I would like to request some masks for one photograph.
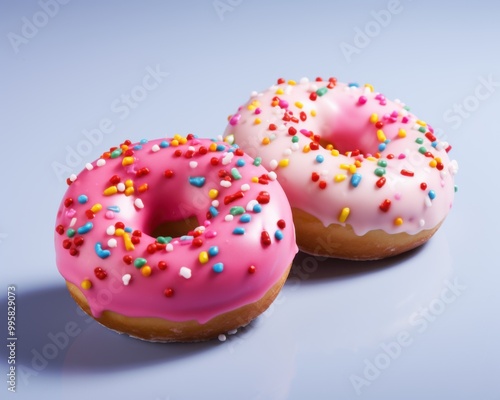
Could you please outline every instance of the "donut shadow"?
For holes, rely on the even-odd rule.
[[[305,284],[313,284],[330,280],[348,279],[348,278],[380,272],[384,270],[400,266],[416,256],[424,250],[428,243],[426,243],[418,247],[395,256],[378,260],[364,261],[347,260],[313,255],[301,251],[295,256],[289,276],[289,280],[298,278]]]
[[[216,340],[194,343],[155,343],[140,340],[116,333],[101,325],[84,313],[70,296],[64,284],[26,292],[18,286],[16,292],[16,329],[15,354],[17,366],[21,366],[33,376],[37,376],[46,372],[69,371],[96,371],[117,370],[158,363],[172,362],[214,348],[220,343]],[[10,350],[7,346],[1,346],[1,353],[4,360],[8,359]],[[7,302],[2,300],[2,309],[7,310]]]

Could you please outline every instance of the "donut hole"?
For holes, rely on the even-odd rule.
[[[177,238],[186,235],[192,231],[200,225],[198,218],[194,216],[174,221],[165,221],[158,223],[155,220],[150,226],[145,229],[144,233],[152,237],[156,238],[160,236],[163,237],[168,237]]]

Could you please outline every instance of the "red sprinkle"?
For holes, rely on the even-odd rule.
[[[442,162],[438,162],[440,163],[437,163],[436,168],[441,171],[442,169],[443,171],[444,165]]]
[[[113,185],[114,185],[118,184],[121,180],[121,178],[117,175],[113,175],[109,180],[109,182]]]
[[[271,239],[269,233],[266,231],[262,231],[261,236],[261,243],[266,246],[271,244]]]
[[[217,166],[219,163],[219,159],[216,157],[212,157],[210,161],[211,165],[213,166]]]
[[[301,111],[300,114],[300,120],[302,121],[306,121],[307,119],[307,114],[303,111]]]
[[[383,212],[387,212],[389,209],[391,205],[391,201],[389,199],[385,199],[379,206],[379,207]]]
[[[143,167],[136,171],[136,177],[141,177],[146,175],[150,173],[150,172],[149,168],[145,167]]]
[[[125,255],[123,258],[124,263],[129,265],[132,264],[133,259],[132,256],[128,255]]]
[[[257,197],[257,200],[259,204],[268,204],[270,200],[270,194],[266,191],[261,191]]]
[[[268,128],[270,129],[268,130],[275,131],[277,128],[278,127],[274,124],[270,124]]]
[[[66,198],[64,202],[65,207],[70,207],[73,203],[73,199],[71,198]]]
[[[176,157],[180,157],[182,154],[182,150],[178,149],[176,151],[175,149],[174,156]]]
[[[200,236],[196,237],[195,237],[192,242],[192,245],[196,247],[201,247],[203,245],[203,241],[202,237],[198,237]]]
[[[79,246],[83,245],[84,241],[84,238],[82,236],[78,236],[74,238],[74,242],[75,246],[79,247]]]
[[[425,137],[431,141],[431,142],[435,142],[437,140],[435,136],[430,132],[426,132],[425,136],[427,136]]]
[[[208,150],[205,146],[201,146],[198,150],[198,152],[200,155],[204,155],[207,154]]]
[[[311,101],[315,101],[317,98],[317,94],[316,92],[312,92],[309,97],[309,98]]]
[[[322,181],[319,182],[319,185],[320,189],[325,189],[327,186],[327,182],[322,180]]]
[[[64,234],[65,230],[63,226],[64,225],[58,225],[56,228],[56,232],[61,235]]]
[[[173,296],[174,294],[174,290],[172,288],[168,288],[164,290],[164,295],[169,298]]]
[[[313,182],[317,182],[319,180],[320,176],[318,173],[314,172],[311,175],[311,179]]]
[[[105,279],[107,276],[107,272],[103,269],[101,267],[97,267],[94,269],[94,273],[97,278],[101,280]]]
[[[153,243],[148,245],[146,250],[147,250],[148,253],[153,254],[156,252],[157,248],[155,243]]]
[[[164,261],[159,261],[158,264],[158,268],[163,271],[167,269],[167,263]]]
[[[277,224],[280,229],[284,229],[286,227],[286,223],[283,219],[279,219],[281,220],[278,220]]]
[[[311,142],[309,146],[311,150],[318,150],[319,148],[319,144],[315,142]]]
[[[90,210],[86,210],[85,213],[87,218],[89,219],[93,219],[95,216],[95,214],[91,211],[93,210],[88,209]]]
[[[378,188],[382,188],[385,184],[386,182],[386,178],[384,177],[382,177],[377,180],[376,185]]]
[[[297,129],[293,127],[290,127],[288,130],[288,134],[292,136],[296,135],[297,131]]]
[[[424,190],[424,192],[427,188],[427,184],[424,182],[423,181],[420,185],[421,190]]]
[[[68,249],[70,249],[72,245],[72,243],[70,239],[66,239],[64,240],[63,240],[62,244],[63,248]]]
[[[406,170],[407,169],[402,169],[401,172],[401,174],[408,177],[412,177],[414,176],[414,172]]]
[[[248,267],[248,273],[253,274],[256,272],[256,267],[253,265],[252,265]]]
[[[116,222],[115,224],[115,228],[118,229],[123,229],[125,228],[125,224],[122,222]]]
[[[164,171],[164,176],[167,178],[172,178],[174,176],[174,172],[172,170],[168,169]]]
[[[375,125],[376,128],[378,129],[382,129],[384,125],[385,124],[381,121],[377,121]]]
[[[134,230],[132,233],[133,236],[136,236],[141,237],[142,236],[142,232],[139,230]]]
[[[277,80],[277,84],[282,84],[286,82],[284,78],[280,78]]]
[[[69,251],[70,255],[73,256],[77,256],[79,255],[79,251],[75,248],[71,248]]]
[[[244,195],[245,194],[241,191],[239,191],[231,195],[226,196],[224,199],[224,204],[226,205],[234,201],[243,197]]]

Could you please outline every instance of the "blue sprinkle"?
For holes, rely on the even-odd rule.
[[[240,217],[239,221],[243,223],[247,223],[251,221],[251,216],[248,214],[244,214]]]
[[[88,197],[87,196],[82,194],[83,195],[78,196],[78,201],[80,204],[84,204],[87,203],[88,199]]]
[[[124,231],[128,233],[132,233],[133,231],[134,230],[130,227],[126,227],[125,226]]]
[[[439,142],[435,141],[431,143],[431,146],[435,148],[436,148],[436,147],[438,143]]]
[[[194,237],[192,236],[186,235],[184,235],[180,237],[180,240],[183,241],[192,241]]]
[[[255,204],[253,208],[253,212],[258,213],[260,213],[262,210],[262,208],[260,204]]]
[[[220,273],[223,271],[224,267],[223,263],[218,263],[214,264],[212,268],[215,272]]]
[[[359,87],[359,84],[354,82],[350,83],[347,85],[350,87]]]
[[[104,259],[110,256],[111,254],[112,253],[108,250],[103,250],[100,242],[97,242],[95,245],[95,251],[98,256],[103,259]]]
[[[217,209],[213,206],[212,205],[209,209],[209,211],[212,216],[213,217],[217,216],[219,213]]]
[[[384,151],[386,148],[386,143],[380,143],[378,146],[378,150],[380,151]]]
[[[142,145],[138,144],[137,144],[132,148],[135,150],[140,150],[142,149]]]
[[[147,139],[141,139],[139,143],[141,144],[145,144],[149,142],[148,141]]]
[[[245,160],[241,158],[237,160],[236,165],[239,167],[243,167],[245,164]]]
[[[163,140],[160,144],[159,146],[162,148],[164,148],[169,147],[169,143],[167,141]]]
[[[77,229],[77,233],[80,234],[84,234],[89,232],[93,228],[93,224],[91,222],[87,222],[87,223]]]
[[[201,188],[205,183],[206,178],[204,177],[189,177],[189,183],[194,186]]]
[[[114,212],[118,213],[120,212],[120,208],[117,206],[108,206],[107,209]]]
[[[362,178],[362,175],[358,173],[354,173],[351,178],[351,180],[350,182],[353,187],[357,187],[359,184]]]
[[[282,240],[284,236],[283,232],[282,231],[278,229],[279,230],[276,230],[275,234],[275,238],[278,240]]]
[[[237,235],[241,235],[245,234],[245,229],[240,227],[238,227],[233,230],[233,234]]]
[[[219,248],[216,246],[211,246],[208,251],[208,255],[209,253],[210,257],[212,257],[216,256],[219,252]]]
[[[216,151],[222,151],[226,150],[226,146],[222,144],[218,144],[216,148]]]
[[[317,155],[316,158],[316,162],[321,163],[324,161],[324,157],[321,155]]]
[[[436,196],[436,192],[434,190],[430,190],[428,194],[429,198],[432,200],[434,200]]]

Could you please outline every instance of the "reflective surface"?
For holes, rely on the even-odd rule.
[[[500,355],[498,314],[500,273],[496,251],[500,230],[496,191],[496,153],[499,143],[500,71],[498,5],[484,2],[459,5],[455,2],[334,2],[234,1],[147,2],[62,3],[49,1],[0,2],[2,71],[1,122],[4,153],[0,158],[3,180],[0,226],[2,336],[7,337],[8,286],[15,286],[16,320],[16,346],[0,346],[2,375],[15,365],[16,399],[30,399],[49,395],[53,399],[112,398],[158,400],[193,399],[407,399],[438,398],[500,400],[498,359]],[[284,289],[268,311],[225,341],[189,344],[157,344],[138,341],[109,331],[78,311],[57,271],[52,239],[56,211],[65,189],[65,178],[126,138],[137,140],[190,132],[206,137],[222,134],[229,114],[255,90],[267,88],[280,76],[289,79],[319,76],[371,84],[391,99],[400,98],[453,146],[450,155],[459,161],[458,190],[453,208],[441,229],[425,246],[396,258],[367,263],[327,260],[299,253]],[[8,364],[12,354],[16,364]]]

